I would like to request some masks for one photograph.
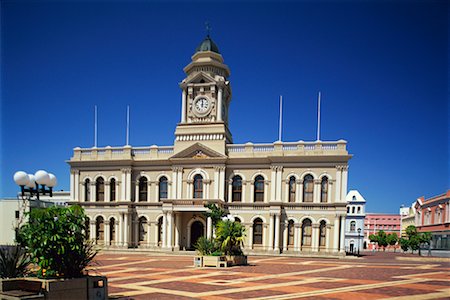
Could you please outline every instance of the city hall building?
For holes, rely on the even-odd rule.
[[[348,162],[351,157],[346,149],[346,141],[280,142],[261,144],[234,144],[228,122],[232,93],[229,79],[230,71],[216,45],[208,35],[197,48],[190,63],[183,69],[187,77],[178,85],[181,89],[181,115],[175,131],[174,144],[169,146],[84,148],[75,148],[70,161],[70,196],[73,201],[84,207],[89,218],[90,237],[98,244],[110,248],[139,248],[157,251],[175,251],[192,250],[199,236],[213,237],[212,219],[205,217],[205,204],[214,203],[236,218],[246,229],[246,239],[244,249],[245,253],[277,253],[335,255],[344,253],[344,248]]]

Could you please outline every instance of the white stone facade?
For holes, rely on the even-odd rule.
[[[182,107],[181,117],[175,133],[175,141],[173,146],[82,148],[75,148],[69,163],[71,167],[71,199],[84,207],[90,219],[90,236],[105,247],[124,248],[139,248],[162,251],[192,249],[195,241],[201,235],[209,237],[214,234],[211,220],[204,217],[205,203],[215,203],[237,218],[246,228],[245,252],[329,254],[336,255],[344,253],[344,237],[349,153],[346,149],[346,141],[280,142],[265,144],[233,144],[231,134],[228,128],[228,111],[231,99],[231,88],[228,80],[229,70],[218,51],[199,50],[192,57],[192,62],[185,68],[186,78],[180,83]],[[201,45],[210,41],[209,36]]]
[[[356,253],[361,251],[365,248],[364,245],[364,231],[365,233],[364,222],[366,213],[365,212],[365,207],[366,201],[362,195],[356,190],[350,190],[346,197],[347,205],[347,214],[345,228],[345,248],[347,252],[352,253]]]

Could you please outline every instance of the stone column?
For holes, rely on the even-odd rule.
[[[126,178],[126,201],[131,201],[131,183],[132,185],[131,178],[131,168],[129,168],[127,169]]]
[[[312,224],[312,251],[314,252],[318,252],[319,242],[319,234],[320,236],[319,227],[321,225],[317,224]]]
[[[182,100],[181,117],[181,123],[185,123],[186,121],[186,92],[185,88],[183,88],[182,95]]]
[[[162,248],[166,248],[167,246],[167,240],[166,236],[167,228],[167,212],[164,212],[163,216],[162,233]]]
[[[218,199],[219,197],[219,177],[220,167],[216,167],[218,166],[214,167],[214,192],[213,197],[214,199]]]
[[[274,216],[271,212],[270,217],[269,226],[269,243],[268,247],[269,251],[271,251],[273,250],[274,236]]]
[[[296,180],[296,203],[300,203],[304,200],[302,198],[303,196],[303,182],[300,180]]]
[[[109,220],[104,220],[104,244],[105,246],[109,246],[110,244],[110,224]]]
[[[95,180],[92,180],[90,183],[90,200],[91,202],[95,202],[96,201],[95,196],[96,198],[96,184]]]
[[[76,199],[74,193],[75,195],[75,186],[76,188],[75,181],[75,175],[76,171],[72,169],[71,168],[70,175],[70,200],[74,201]]]
[[[342,174],[341,169],[342,171],[342,166],[336,166],[336,180],[335,197],[335,202],[340,202],[341,200],[341,180]]]
[[[130,235],[131,239],[130,244],[133,246],[139,246],[140,230],[140,224],[139,220],[133,220],[135,219],[131,220],[131,231]]]
[[[156,221],[154,228],[154,243],[155,247],[159,247],[158,239],[159,237],[159,231],[158,224]],[[163,245],[163,241],[161,241],[162,246]]]
[[[182,184],[183,168],[179,167],[177,171],[177,192],[176,199],[182,199],[182,192],[183,188]]]
[[[177,167],[173,167],[172,170],[172,193],[171,198],[173,199],[177,199],[177,181],[178,177],[177,170],[178,169]]]
[[[110,183],[109,181],[105,181],[104,188],[104,192],[105,202],[110,202]]]
[[[330,203],[332,202],[332,196],[331,198],[333,187],[333,181],[335,181],[330,179],[328,182],[328,187],[327,198],[327,202]]]
[[[314,188],[313,203],[320,203],[320,199],[321,195],[320,187],[321,181],[319,179],[315,179],[314,182]]]
[[[95,241],[96,237],[96,220],[90,220],[90,239]]]
[[[212,236],[212,219],[211,217],[207,217],[207,237],[209,240]]]
[[[219,199],[225,201],[225,166],[221,166],[219,170],[219,180],[218,184],[219,188]]]
[[[248,232],[249,232],[248,237],[248,248],[250,249],[254,248],[252,247],[253,245],[253,224],[250,223],[248,229],[249,229]]]
[[[344,243],[345,235],[345,218],[346,217],[342,216],[340,218],[341,229],[340,227],[340,237],[339,250],[340,252],[344,252],[345,251],[344,247],[345,247]]]
[[[121,177],[121,181],[120,183],[121,187],[121,194],[119,199],[122,201],[125,201],[126,197],[126,169],[122,169],[121,172],[122,172]]]
[[[277,166],[271,166],[271,189],[270,200],[268,201],[274,201],[276,197],[276,193],[277,177]]]
[[[282,197],[282,173],[283,167],[281,166],[277,166],[276,171],[276,187],[275,200],[277,201],[281,201]]]
[[[170,250],[172,250],[173,241],[172,237],[173,231],[173,216],[172,212],[168,212],[167,215],[167,248]]]
[[[115,234],[114,238],[114,242],[113,246],[120,246],[121,244],[120,230],[121,220],[119,219],[120,220],[115,220],[114,224],[115,228],[115,232],[113,233]]]
[[[124,213],[123,231],[124,235],[123,244],[123,246],[127,248],[129,244],[129,237],[128,237],[130,230],[130,228],[128,220],[128,213]]]
[[[288,220],[285,220],[283,224],[284,225],[283,230],[283,252],[287,251],[288,249]]]
[[[279,249],[280,242],[279,237],[280,239],[280,214],[275,214],[275,239],[274,252],[279,253],[280,253],[280,247]]]
[[[228,183],[228,196],[226,202],[232,202],[232,179],[231,179],[227,181]],[[244,182],[242,182],[242,187],[244,184]],[[241,202],[244,202],[242,201],[243,199],[241,198]],[[243,197],[243,192],[242,195]]]
[[[294,251],[300,251],[301,241],[300,228],[300,224],[296,223],[294,225]]]
[[[341,201],[344,202],[345,202],[346,197],[347,193],[347,189],[348,175],[348,166],[346,165],[347,166],[343,166],[342,173],[342,182],[341,197]]]
[[[336,216],[334,222],[334,229],[333,227],[334,235],[333,248],[333,252],[338,252],[339,250],[339,216]]]
[[[180,250],[180,239],[181,221],[181,215],[180,213],[176,213],[175,218],[175,243],[174,247],[176,251]]]
[[[117,222],[118,230],[118,239],[116,241],[116,245],[120,247],[124,246],[123,245],[123,226],[123,213],[120,213],[119,216],[119,221]]]
[[[326,226],[326,235],[325,248],[327,252],[331,252],[332,249],[330,249],[330,236],[331,226],[332,225],[328,224]]]
[[[222,120],[222,112],[223,92],[223,88],[219,87],[218,92],[218,100],[217,115],[217,119],[220,123]]]

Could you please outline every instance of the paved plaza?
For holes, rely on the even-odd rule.
[[[370,253],[361,258],[331,259],[306,258],[279,256],[249,256],[249,266],[225,268],[193,268],[193,256],[174,256],[147,254],[112,254],[104,253],[97,256],[96,272],[108,276],[110,297],[120,299],[290,299],[450,299],[450,263],[444,259],[430,259],[391,253]]]

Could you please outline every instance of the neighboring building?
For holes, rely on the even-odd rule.
[[[90,220],[90,237],[103,246],[123,248],[136,247],[162,251],[192,250],[196,241],[200,236],[212,237],[213,229],[211,219],[204,217],[205,203],[215,203],[237,218],[246,228],[245,252],[343,254],[348,170],[348,162],[351,156],[346,149],[346,141],[284,142],[261,144],[233,144],[228,122],[231,97],[230,70],[225,64],[216,44],[208,36],[196,50],[191,62],[183,69],[187,76],[179,85],[181,89],[181,117],[175,131],[174,146],[130,147],[76,148],[69,162],[71,169],[71,198],[85,208]]]
[[[40,196],[40,202],[32,200],[30,203],[26,200],[22,200],[20,196],[16,198],[10,198],[0,199],[0,245],[9,245],[14,243],[16,234],[15,231],[19,224],[23,224],[26,220],[23,212],[28,212],[30,208],[39,207],[47,207],[52,205],[65,206],[70,197],[70,193],[63,191],[53,192],[53,197],[45,196]]]
[[[401,223],[401,235],[402,237],[406,237],[406,228],[411,225],[415,225],[415,214],[416,212],[415,207],[415,203],[416,202],[412,203],[410,207],[403,207],[403,205],[400,209]]]
[[[365,224],[364,222],[365,229],[365,233],[364,242],[367,249],[373,249],[377,247],[372,243],[370,243],[369,236],[371,234],[375,234],[381,230],[382,230],[387,234],[396,233],[399,238],[401,235],[401,216],[397,214],[385,214],[367,213],[365,219]]]
[[[426,199],[423,197],[418,198],[415,204],[416,213],[415,218],[415,223],[419,232],[432,232],[432,239],[431,248],[437,250],[450,250],[450,206],[449,202],[450,198],[450,189],[446,193]]]
[[[360,252],[363,248],[364,230],[365,210],[365,206],[366,202],[360,193],[356,190],[350,190],[346,197],[347,207],[347,211],[345,235],[345,248],[347,252],[351,253]]]

